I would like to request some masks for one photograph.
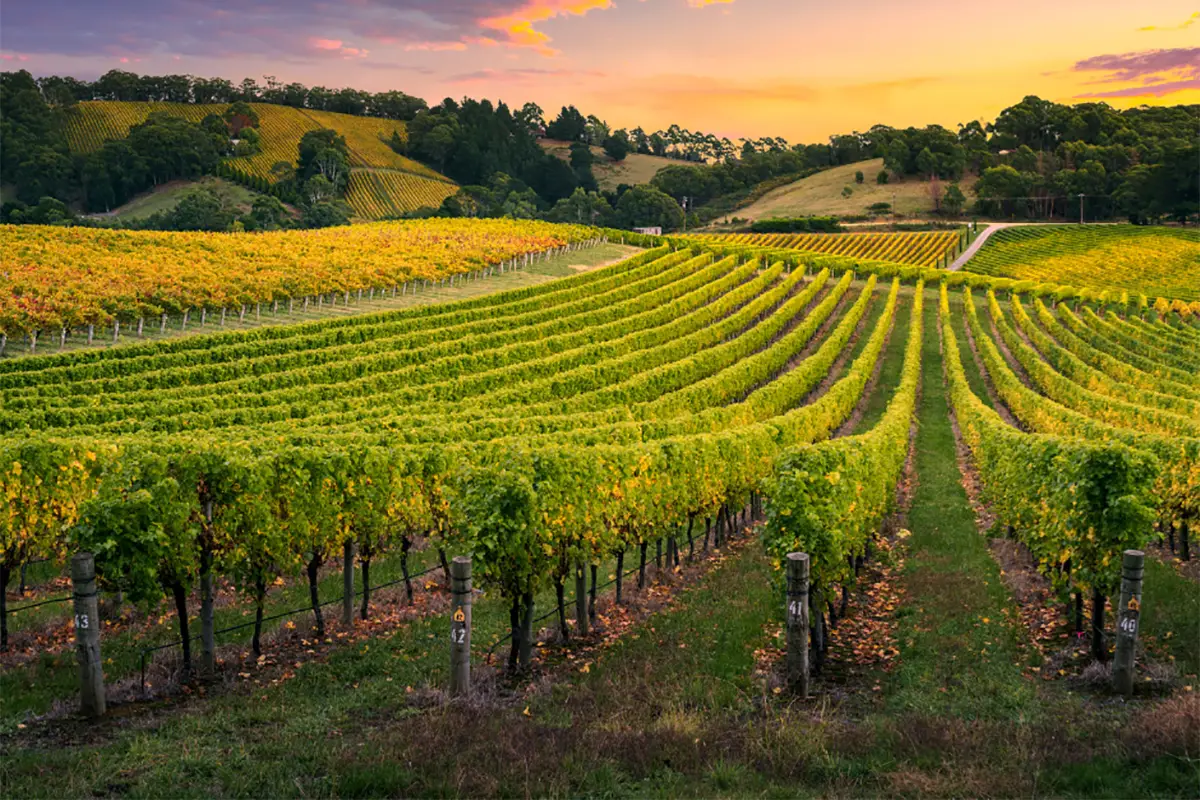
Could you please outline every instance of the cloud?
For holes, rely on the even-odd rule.
[[[452,76],[447,79],[449,83],[457,85],[489,84],[504,83],[514,84],[523,83],[533,80],[542,81],[548,79],[577,78],[605,78],[607,73],[593,70],[553,69],[528,68],[499,70],[487,68],[481,70]]]
[[[1160,97],[1177,92],[1192,89],[1200,89],[1200,77],[1176,81],[1169,81],[1102,92],[1090,92],[1076,95],[1076,99],[1094,99],[1144,97]]]
[[[1096,74],[1090,84],[1137,83],[1133,86],[1104,90],[1087,91],[1076,96],[1080,98],[1159,97],[1183,90],[1200,88],[1200,47],[1150,50],[1120,54],[1100,55],[1076,62],[1070,71]]]
[[[453,52],[475,47],[501,46],[528,50],[550,56],[559,54],[542,26],[548,22],[613,7],[613,0],[346,0],[337,4],[324,0],[154,0],[59,0],[53,3],[11,0],[2,6],[5,50],[82,57],[106,56],[127,58],[172,55],[210,58],[248,56],[306,60],[335,53],[344,57],[362,57],[368,51],[356,43],[366,41],[368,46],[394,46],[408,51]],[[313,46],[314,41],[343,43],[338,49]],[[63,26],[63,18],[77,21]]]
[[[324,54],[339,56],[345,59],[363,58],[370,54],[368,50],[362,48],[345,46],[342,40],[317,37],[310,37],[308,41],[309,46],[314,50]]]
[[[612,7],[612,0],[528,0],[521,5],[504,14],[479,19],[478,23],[482,28],[499,33],[501,43],[514,47],[526,47],[547,56],[559,55],[559,51],[549,46],[550,36],[534,28],[536,24],[562,16],[577,15],[582,16],[593,10],[600,10]]]
[[[688,6],[692,8],[702,8],[714,5],[723,4],[732,4],[736,0],[687,0]]]
[[[1073,65],[1072,70],[1078,72],[1107,72],[1108,76],[1098,79],[1104,82],[1123,82],[1154,74],[1181,70],[1193,73],[1200,73],[1200,47],[1151,50],[1121,54],[1101,55],[1082,60]]]
[[[1195,12],[1186,20],[1182,23],[1172,26],[1146,26],[1137,29],[1140,32],[1174,31],[1187,29],[1200,19],[1200,12]]]

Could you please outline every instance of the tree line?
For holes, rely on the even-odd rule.
[[[115,69],[92,82],[57,76],[34,79],[27,71],[0,74],[0,174],[26,207],[23,221],[40,221],[43,197],[92,211],[109,209],[163,180],[215,173],[223,158],[256,146],[254,125],[233,145],[231,119],[207,119],[198,126],[157,115],[92,155],[71,155],[62,130],[74,102],[95,99],[241,104],[263,102],[405,120],[410,136],[393,138],[392,148],[439,170],[465,187],[438,209],[421,209],[416,215],[536,217],[627,226],[660,226],[669,231],[729,214],[757,190],[794,180],[823,168],[883,158],[883,170],[855,180],[913,178],[930,181],[936,206],[956,215],[971,202],[956,183],[966,175],[979,175],[972,212],[989,217],[1040,218],[1071,216],[1078,207],[1090,219],[1128,218],[1136,222],[1191,219],[1200,205],[1200,147],[1194,134],[1200,106],[1144,107],[1118,111],[1103,103],[1057,104],[1031,96],[1002,111],[991,123],[972,121],[951,130],[938,125],[900,129],[878,124],[865,131],[831,136],[827,142],[794,145],[779,137],[736,140],[672,125],[665,130],[615,129],[599,117],[565,105],[552,121],[535,102],[517,108],[485,100],[447,98],[434,106],[398,91],[375,93],[282,83],[268,75],[263,82],[187,76],[143,76]],[[661,170],[648,186],[600,191],[593,169],[598,158],[619,162],[632,153],[661,156],[682,162]],[[293,203],[334,201],[344,190],[344,181],[309,184],[312,174],[296,179],[290,164],[270,192]],[[557,158],[538,143],[542,136],[569,142],[569,159]]]

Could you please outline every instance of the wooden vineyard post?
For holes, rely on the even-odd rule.
[[[343,579],[342,624],[348,628],[353,624],[354,590],[354,568],[355,546],[354,541],[348,540],[344,542],[343,565]]]
[[[1127,696],[1133,694],[1135,653],[1140,616],[1140,609],[1144,568],[1144,551],[1126,550],[1123,557],[1122,576],[1118,606],[1116,610],[1117,622],[1117,636],[1115,660],[1112,673],[1115,690]]]
[[[458,556],[453,559],[451,566],[452,611],[451,616],[451,664],[450,695],[460,696],[470,692],[470,654],[471,602],[472,589],[471,582],[471,557]]]
[[[585,566],[582,562],[577,562],[576,567],[575,583],[576,631],[579,636],[584,636],[588,635],[589,619],[587,608],[587,584]]]
[[[74,621],[79,668],[82,712],[89,717],[100,717],[106,713],[106,700],[100,648],[100,628],[94,558],[92,554],[84,552],[73,556],[71,562],[71,574],[73,585]]]
[[[809,690],[809,556],[805,553],[791,553],[787,555],[786,640],[787,651],[786,656],[787,679],[789,686],[803,698],[807,698]]]

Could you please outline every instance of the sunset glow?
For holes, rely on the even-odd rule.
[[[872,0],[816,5],[775,0],[357,0],[332,7],[321,0],[301,0],[285,8],[264,2],[157,3],[151,15],[140,0],[80,5],[77,11],[26,0],[12,0],[4,5],[0,60],[40,75],[58,73],[92,79],[114,67],[149,73],[186,73],[232,78],[274,76],[283,81],[371,90],[399,89],[436,103],[443,97],[482,96],[518,105],[532,100],[551,113],[570,103],[617,126],[661,128],[673,123],[732,137],[781,135],[793,141],[812,141],[879,123],[901,126],[986,119],[1030,93],[1059,102],[1102,100],[1118,107],[1200,102],[1200,48],[1193,44],[1200,14],[1193,4],[1171,0],[1148,5],[1101,0],[1047,6],[1023,0],[1001,7],[928,0],[913,4],[888,4]],[[53,22],[64,14],[89,22],[68,29]]]

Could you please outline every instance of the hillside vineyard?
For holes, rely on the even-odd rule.
[[[577,564],[595,564],[665,537],[674,540],[747,505],[763,489],[771,499],[765,543],[777,560],[796,549],[810,553],[817,596],[845,583],[893,500],[906,455],[925,337],[941,335],[952,402],[1001,521],[1017,530],[1055,581],[1076,591],[1110,589],[1119,574],[1120,551],[1146,542],[1154,517],[1168,527],[1195,521],[1200,482],[1200,364],[1193,325],[1046,304],[1060,286],[1013,294],[1014,283],[894,265],[861,266],[847,259],[744,248],[725,251],[667,244],[606,268],[547,284],[448,305],[58,357],[17,358],[0,364],[0,489],[9,501],[0,520],[5,571],[35,558],[59,558],[75,547],[93,550],[103,578],[141,598],[184,584],[198,568],[230,577],[261,606],[266,585],[317,566],[351,540],[370,557],[426,539],[449,552],[474,554],[479,582],[512,601],[514,615]],[[1025,433],[984,407],[966,384],[948,299],[960,301],[980,360]],[[902,361],[880,418],[854,435],[842,427],[865,399],[888,342]],[[985,313],[979,311],[966,279],[988,281]],[[1104,490],[1078,497],[1072,486],[1098,483]],[[925,278],[943,278],[939,294],[925,289]]]
[[[659,247],[619,265],[544,286],[416,312],[272,329],[254,336],[77,354],[67,362],[25,358],[3,364],[4,488],[11,501],[4,517],[6,563],[61,552],[86,540],[110,579],[136,583],[141,572],[184,576],[205,552],[219,573],[269,581],[354,536],[378,549],[426,534],[454,552],[474,552],[485,584],[519,599],[551,579],[562,559],[592,562],[747,496],[769,472],[781,447],[828,438],[859,400],[901,299],[899,282],[853,284],[853,274],[785,268],[783,264]],[[868,343],[828,391],[812,396],[858,334]],[[155,548],[143,546],[147,523],[163,535]],[[197,523],[196,509],[211,509],[211,522]]]
[[[394,135],[406,142],[408,129],[401,121],[261,103],[250,104],[260,120],[261,151],[252,155],[226,158],[221,165],[225,175],[244,182],[252,178],[272,185],[281,178],[274,168],[281,162],[294,163],[299,143],[305,133],[325,129],[335,130],[345,139],[352,171],[345,198],[359,217],[365,220],[395,217],[423,206],[437,207],[444,198],[458,192],[458,185],[429,167],[395,152],[388,143]],[[131,126],[144,122],[153,113],[165,113],[197,124],[210,114],[220,115],[229,105],[125,101],[88,101],[79,103],[68,118],[64,132],[72,153],[85,154],[98,150],[106,140],[125,138]]]

